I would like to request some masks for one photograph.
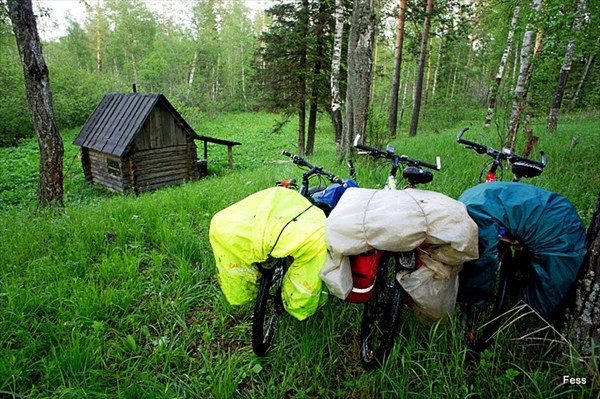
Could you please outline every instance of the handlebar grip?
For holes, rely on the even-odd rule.
[[[295,156],[291,153],[287,151],[283,150],[282,153],[282,155],[292,158]]]
[[[547,165],[547,160],[546,155],[544,151],[540,151],[542,162],[531,159],[514,155],[510,157],[511,161],[523,162],[543,168]]]
[[[419,161],[419,165],[434,170],[441,170],[438,167],[438,165],[429,164],[429,163],[421,161]]]
[[[369,146],[362,144],[358,143],[356,144],[355,145],[355,149],[356,148],[371,152],[372,153],[379,154],[383,152],[374,147]]]

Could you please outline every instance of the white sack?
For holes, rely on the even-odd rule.
[[[443,318],[453,313],[456,305],[456,299],[458,291],[458,273],[463,266],[448,266],[432,259],[426,253],[420,253],[420,259],[423,264],[420,268],[412,272],[402,272],[398,273],[397,279],[404,289],[410,296],[414,302],[412,308],[416,316],[421,322],[430,323]]]
[[[327,261],[320,274],[334,296],[345,299],[352,288],[352,280],[347,256],[360,254],[373,248],[386,251],[397,252],[411,251],[424,243],[430,244],[427,250],[428,256],[431,260],[441,263],[442,267],[434,273],[422,271],[421,274],[436,275],[438,280],[454,278],[464,262],[478,258],[478,246],[477,225],[471,220],[463,204],[445,195],[435,192],[417,189],[395,190],[380,190],[357,188],[348,188],[328,218],[325,225],[325,237],[328,248]],[[443,308],[437,312],[445,312]]]

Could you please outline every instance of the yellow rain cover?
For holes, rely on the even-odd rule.
[[[326,259],[326,246],[324,236],[324,226],[326,218],[323,212],[298,193],[286,188],[274,187],[256,193],[226,208],[214,215],[211,221],[209,236],[216,262],[218,282],[228,302],[233,305],[239,305],[253,301],[257,291],[257,280],[260,273],[254,264],[265,261],[268,257],[278,258],[293,257],[294,261],[283,279],[282,294],[285,310],[300,321],[312,315],[326,297],[321,298],[322,284],[319,273]]]

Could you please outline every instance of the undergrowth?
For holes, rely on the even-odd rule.
[[[0,397],[195,398],[199,397],[330,398],[485,398],[504,397],[545,399],[559,397],[589,398],[599,393],[589,370],[574,357],[564,357],[567,343],[556,334],[534,341],[517,339],[508,331],[474,364],[469,365],[455,319],[429,326],[422,325],[406,310],[402,330],[389,361],[379,370],[368,372],[360,366],[358,341],[361,307],[332,299],[315,315],[302,322],[283,316],[273,347],[266,358],[257,358],[251,351],[251,306],[233,307],[227,304],[216,283],[212,254],[207,235],[211,217],[221,209],[284,178],[300,178],[302,172],[279,154],[284,149],[295,152],[296,134],[292,123],[284,124],[279,133],[271,132],[278,116],[272,114],[229,114],[194,127],[201,134],[243,142],[234,149],[234,171],[228,171],[226,151],[218,146],[209,147],[209,177],[138,196],[120,196],[84,182],[77,147],[70,144],[78,131],[65,131],[65,209],[47,211],[35,209],[37,154],[35,141],[25,141],[17,148],[1,149],[0,239]],[[597,165],[599,135],[596,115],[564,116],[555,135],[542,132],[543,120],[532,125],[535,133],[541,136],[539,148],[545,150],[550,160],[546,172],[529,183],[563,194],[573,202],[587,226],[600,188],[600,169]],[[440,154],[443,168],[427,188],[455,197],[475,182],[484,159],[454,142],[458,129],[470,125],[469,138],[497,147],[496,131],[484,133],[477,123],[466,121],[438,132],[424,131],[412,139],[403,130],[393,142],[398,153],[432,162]],[[348,177],[347,167],[337,163],[329,123],[325,118],[319,127],[315,155],[309,160],[343,177]],[[376,188],[385,176],[386,168],[377,168],[370,160],[356,159],[359,184]],[[564,384],[564,376],[587,378],[587,384]],[[573,135],[580,135],[579,143],[569,150]]]

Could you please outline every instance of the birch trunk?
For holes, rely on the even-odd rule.
[[[600,306],[597,306],[600,302],[600,193],[597,199],[595,211],[587,233],[588,250],[573,297],[566,312],[565,329],[565,335],[575,346],[580,355],[586,357],[593,355],[594,349],[596,357],[600,352]]]
[[[533,15],[532,16],[532,21],[527,24],[526,32],[524,33],[520,56],[520,63],[519,74],[514,91],[511,115],[509,119],[508,133],[505,142],[505,147],[514,150],[516,139],[521,117],[523,112],[526,92],[531,74],[531,56],[535,33],[535,27],[533,23],[537,14],[541,9],[541,0],[534,0],[532,4]]]
[[[415,84],[413,108],[410,128],[409,131],[409,136],[413,137],[416,135],[417,131],[419,116],[421,105],[423,78],[426,59],[427,44],[431,22],[431,16],[433,5],[433,0],[427,0],[426,9],[426,13],[423,32],[422,36],[421,47],[419,62]]]
[[[312,91],[310,104],[308,130],[305,155],[312,155],[314,150],[315,137],[316,133],[316,124],[318,104],[319,94],[319,83],[323,59],[325,42],[324,41],[324,32],[326,21],[325,2],[322,0],[319,3],[319,10],[316,31],[316,50],[315,48],[316,57],[313,66]]]
[[[306,122],[306,80],[304,72],[306,67],[307,59],[307,45],[306,41],[308,33],[308,22],[309,15],[308,4],[308,0],[302,0],[302,5],[300,26],[301,32],[300,38],[301,42],[299,52],[299,67],[300,73],[298,79],[298,101],[297,105],[298,111],[298,152],[300,156],[304,156],[305,152]]]
[[[99,0],[96,4],[96,30],[97,28],[96,35],[96,53],[97,73],[100,78],[102,71],[102,33],[101,22],[103,18]]]
[[[334,15],[335,21],[335,33],[333,42],[331,74],[330,80],[331,94],[331,104],[332,120],[334,131],[334,138],[337,149],[341,143],[342,131],[341,94],[340,89],[340,79],[341,59],[344,22],[344,9],[343,0],[335,0],[335,11]]]
[[[595,56],[593,53],[588,58],[586,62],[580,79],[576,89],[571,98],[570,108],[572,109],[576,104],[578,100],[580,94],[589,72],[590,68],[593,63]],[[600,46],[600,35],[596,42],[596,47]]]
[[[194,53],[194,54],[190,71],[188,81],[188,88],[186,97],[189,98],[191,91],[192,90],[195,77],[195,73],[198,56],[198,52],[197,49]]]
[[[518,21],[520,10],[520,1],[518,1],[514,8],[510,26],[507,36],[506,45],[499,64],[497,73],[494,82],[490,88],[489,92],[488,107],[484,124],[484,128],[487,129],[490,127],[496,104],[496,100],[504,73],[505,67],[510,53],[512,49],[514,34]]]
[[[26,93],[30,110],[30,114],[40,150],[39,177],[37,190],[38,202],[41,207],[58,206],[63,206],[63,164],[64,146],[54,118],[48,70],[44,59],[31,0],[7,0],[8,14],[11,20],[23,68]]]
[[[397,21],[396,41],[395,50],[394,67],[392,79],[392,85],[390,97],[390,105],[388,121],[388,133],[390,137],[395,137],[396,135],[398,120],[398,100],[400,84],[400,78],[402,59],[402,50],[404,37],[405,19],[407,0],[400,0],[399,11]]]
[[[353,7],[348,44],[348,65],[346,105],[346,111],[339,156],[342,160],[347,161],[350,157],[353,138],[359,134],[364,142],[366,138],[370,96],[375,20],[373,5],[373,0],[356,0]]]
[[[432,69],[432,64],[433,52],[430,52],[429,55],[427,65],[427,71],[424,94],[425,96],[424,101],[424,105],[428,105],[429,91],[431,81]],[[431,40],[429,40],[430,43],[428,47],[431,47]]]
[[[431,99],[433,103],[435,100],[436,89],[438,78],[438,73],[440,66],[442,55],[444,37],[443,33],[440,38],[440,41],[438,49],[438,58],[437,58],[434,72],[433,77],[433,81],[431,95]]]
[[[575,53],[575,37],[581,28],[583,20],[583,16],[586,6],[585,0],[579,0],[572,29],[570,38],[569,38],[566,51],[559,75],[557,85],[553,96],[550,110],[547,121],[547,127],[550,132],[555,132],[557,127],[558,118],[563,98],[566,85],[571,68],[573,57]]]

